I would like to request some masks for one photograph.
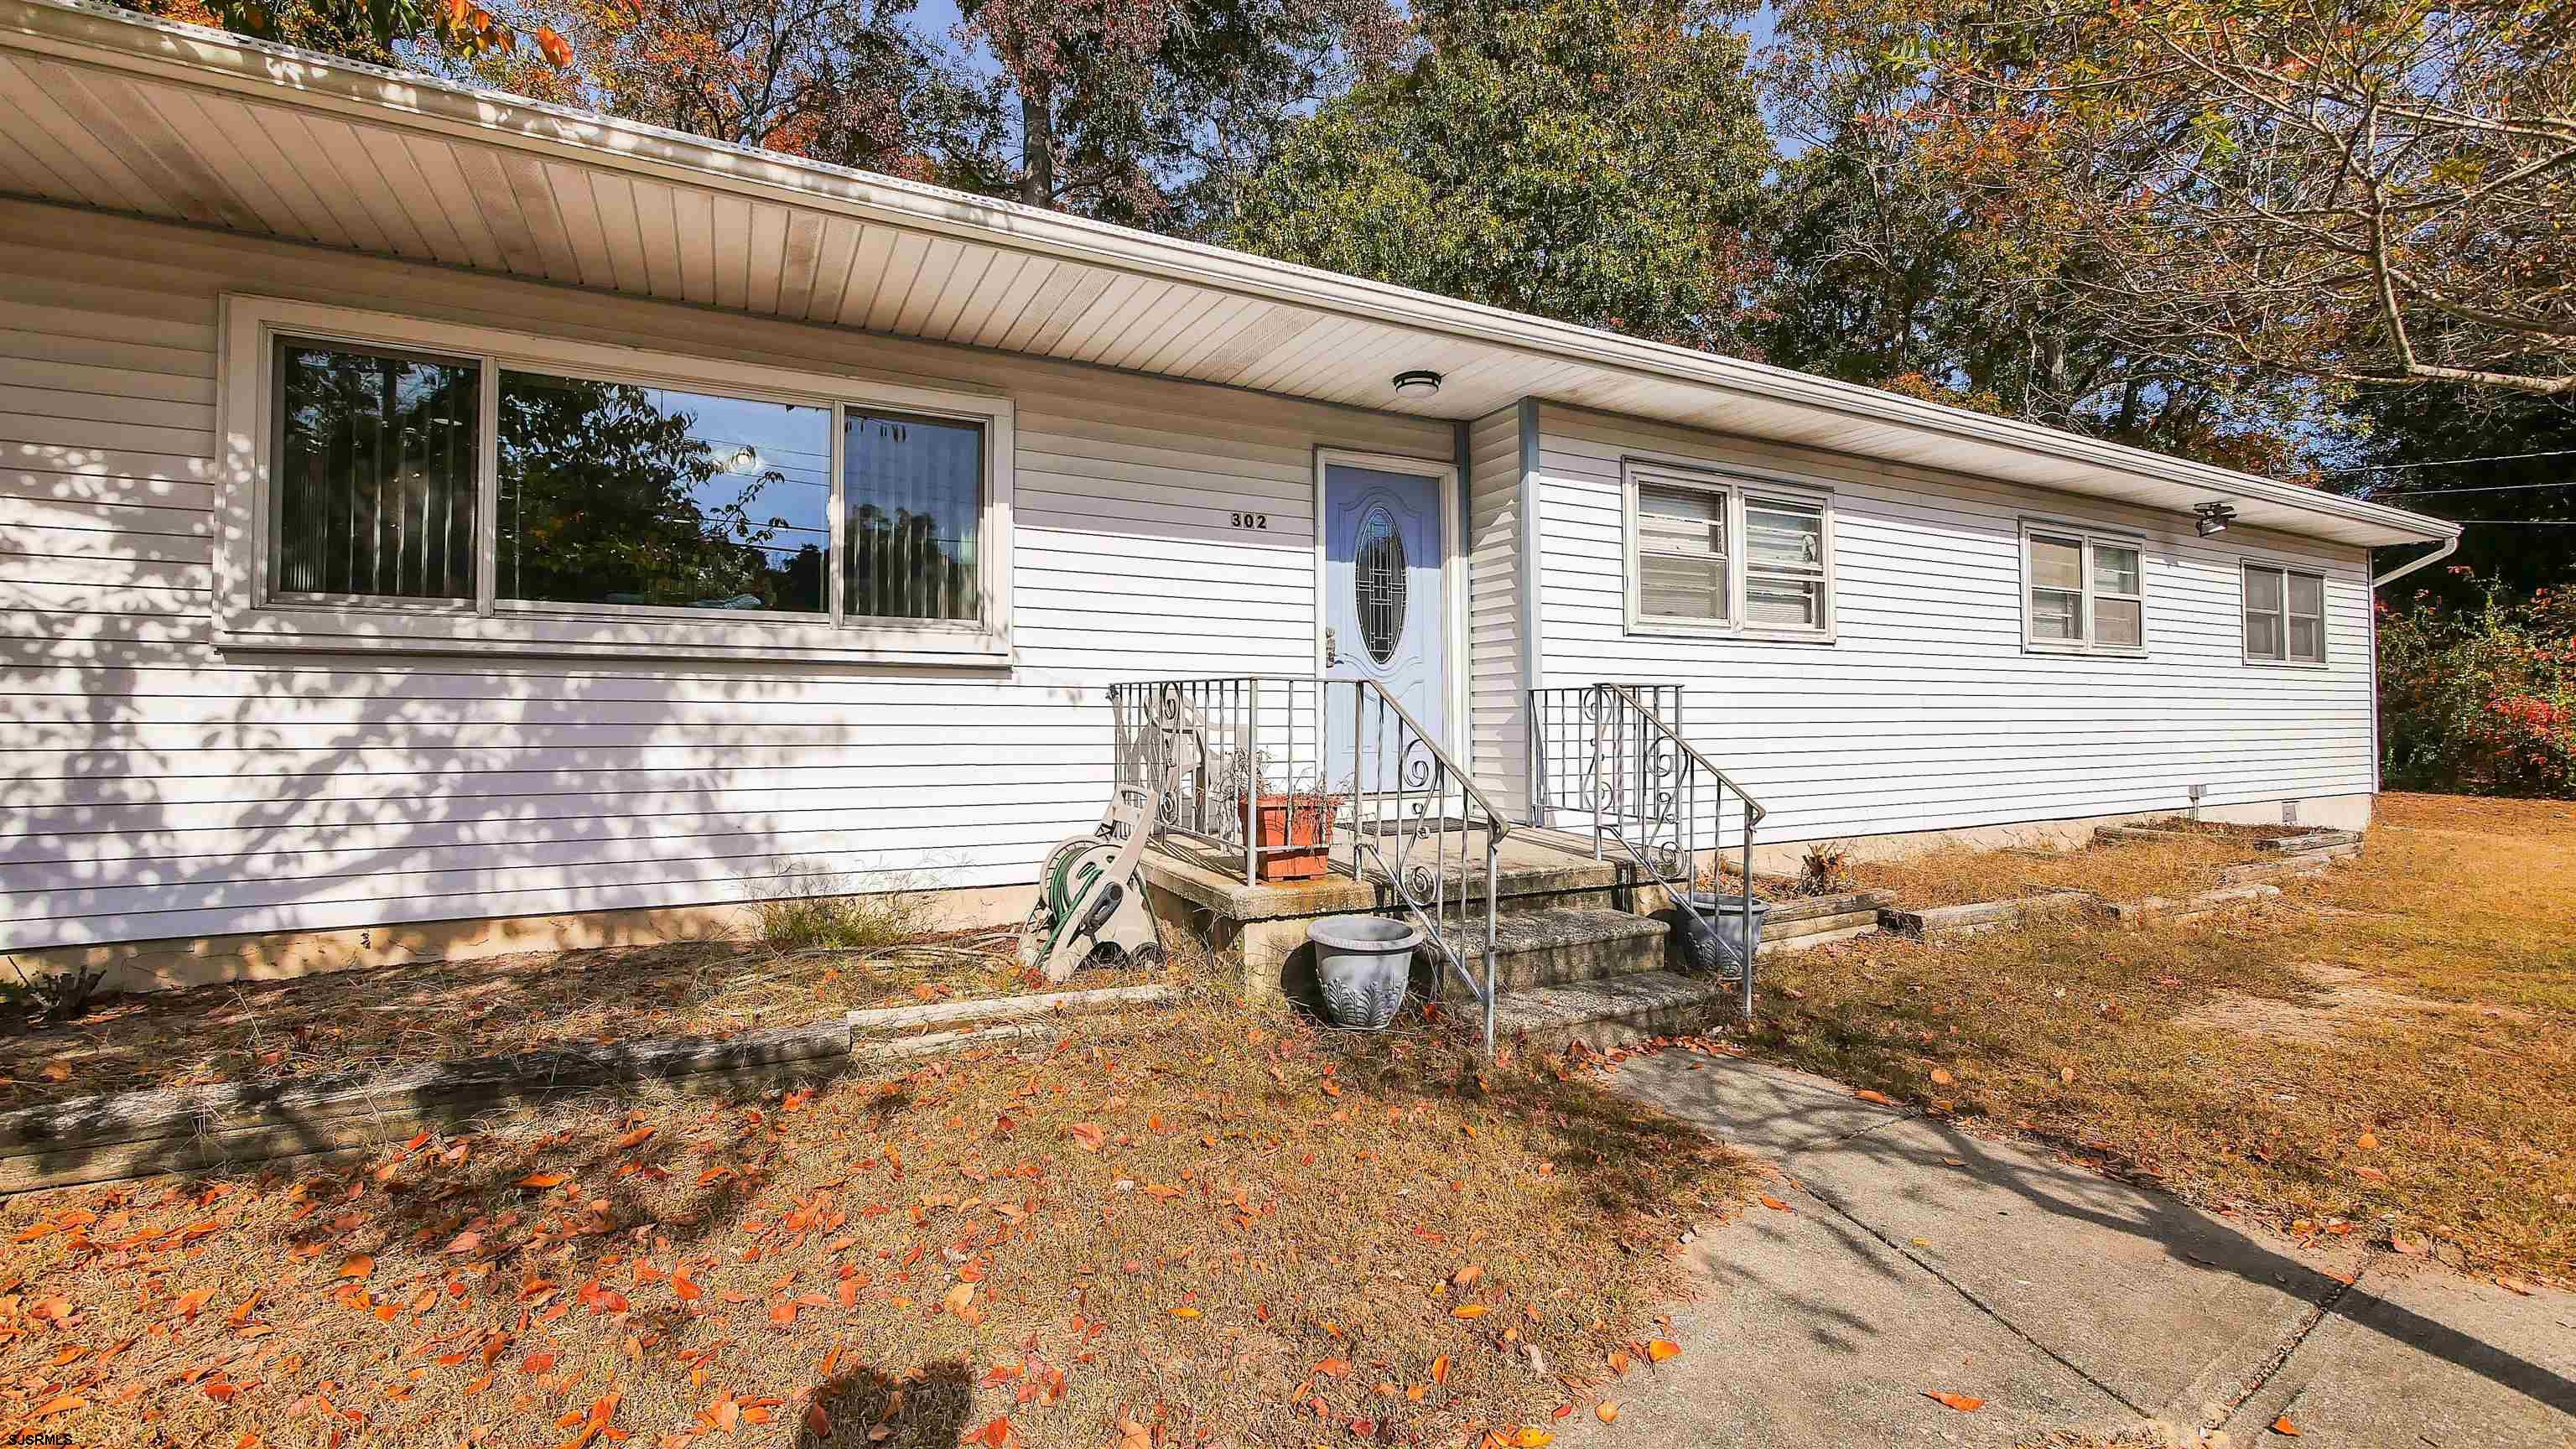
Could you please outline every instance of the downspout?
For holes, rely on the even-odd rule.
[[[2378,649],[2378,604],[2376,593],[2379,588],[2450,556],[2458,550],[2460,535],[2455,533],[2429,553],[2373,578],[2369,610],[2372,707],[2373,796],[2384,792],[2384,762],[2379,684],[2380,680],[2380,657]]]
[[[2459,548],[2460,537],[2457,533],[2444,540],[2435,550],[2372,579],[2373,591],[2394,581],[2450,556]]]
[[[1518,473],[1515,502],[1517,533],[1513,573],[1520,638],[1520,686],[1525,767],[1536,747],[1539,721],[1533,692],[1542,687],[1539,605],[1540,538],[1536,515],[1540,458],[1539,406],[1536,398],[1525,395],[1517,401],[1516,420]],[[1529,824],[1543,825],[1535,779],[1525,777],[1523,811]]]

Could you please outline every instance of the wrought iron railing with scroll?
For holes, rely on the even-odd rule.
[[[1264,860],[1326,847],[1330,870],[1377,887],[1381,909],[1402,914],[1423,932],[1440,978],[1460,981],[1480,1007],[1486,1051],[1493,1047],[1495,945],[1501,846],[1513,825],[1412,713],[1374,681],[1242,675],[1127,682],[1110,687],[1118,778],[1141,777],[1159,721],[1197,730],[1204,763],[1167,795],[1157,833],[1203,845],[1195,859],[1250,883],[1262,881]],[[1266,846],[1261,841],[1259,796],[1289,795],[1290,837]],[[1292,827],[1301,812],[1324,825],[1324,840],[1301,844]],[[1482,980],[1469,965],[1482,957]]]
[[[1737,833],[1737,881],[1748,907],[1739,914],[1734,950],[1740,1007],[1748,1020],[1753,1008],[1754,914],[1751,909],[1751,852],[1755,829],[1766,813],[1761,803],[1684,738],[1681,686],[1657,683],[1603,682],[1530,691],[1529,786],[1533,822],[1553,829],[1592,833],[1595,858],[1621,853],[1682,912],[1716,936],[1719,914],[1696,889],[1703,861],[1720,893],[1729,833]]]

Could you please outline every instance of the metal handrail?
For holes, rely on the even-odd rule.
[[[1120,781],[1142,766],[1145,711],[1157,701],[1178,700],[1189,708],[1204,741],[1202,764],[1168,792],[1154,834],[1192,839],[1239,858],[1241,880],[1259,883],[1264,857],[1325,846],[1325,867],[1380,886],[1426,935],[1444,980],[1455,975],[1482,1006],[1485,1047],[1491,1053],[1495,1028],[1495,970],[1500,848],[1513,823],[1404,705],[1374,680],[1282,675],[1227,675],[1120,683],[1110,688]],[[1298,797],[1340,795],[1348,801],[1350,849],[1343,859],[1334,839],[1263,847],[1243,796],[1263,794],[1276,779]],[[1476,835],[1482,835],[1485,972],[1481,983],[1467,967],[1472,898],[1467,873]],[[1348,781],[1334,781],[1336,717],[1348,726]],[[1341,709],[1340,690],[1350,691],[1348,714]]]
[[[1676,719],[1666,718],[1663,700],[1679,715],[1680,686],[1606,681],[1568,689],[1531,691],[1530,797],[1534,818],[1549,822],[1561,808],[1555,788],[1565,766],[1549,727],[1588,724],[1591,735],[1577,805],[1590,818],[1596,859],[1603,857],[1605,841],[1614,841],[1675,905],[1712,933],[1716,924],[1694,899],[1702,817],[1708,819],[1708,854],[1713,870],[1725,847],[1720,836],[1727,792],[1738,799],[1742,825],[1739,873],[1746,904],[1740,941],[1740,1006],[1749,1021],[1753,1006],[1753,933],[1751,852],[1755,828],[1767,814],[1766,806],[1686,739]],[[1701,809],[1700,780],[1704,775],[1713,792],[1707,812]],[[1569,719],[1565,705],[1569,699],[1579,707]]]
[[[1767,817],[1767,810],[1756,797],[1694,746],[1660,715],[1660,711],[1638,699],[1633,684],[1610,683],[1602,686],[1625,699],[1639,710],[1661,735],[1690,757],[1698,767],[1705,770],[1723,787],[1734,792],[1743,803],[1748,813],[1747,830]]]
[[[1492,1055],[1495,1034],[1500,845],[1512,824],[1401,702],[1374,680],[1353,682],[1352,869],[1353,879],[1368,879],[1364,856],[1374,863],[1377,876],[1426,934],[1445,973],[1454,973],[1480,1004],[1485,1052]],[[1368,798],[1387,792],[1372,788],[1364,743],[1370,736],[1364,714],[1372,699],[1378,705],[1381,741],[1385,714],[1392,713],[1399,725],[1393,771],[1397,849],[1391,867],[1378,843],[1378,824],[1389,812],[1368,810]],[[1479,984],[1464,960],[1469,900],[1465,878],[1469,831],[1481,828],[1484,838],[1483,935],[1485,979]],[[1456,940],[1449,929],[1450,846],[1454,836],[1458,851]],[[1483,819],[1478,823],[1462,808],[1457,829],[1448,828],[1447,803],[1453,785],[1463,806],[1471,800]],[[1401,806],[1418,786],[1426,807],[1407,817]],[[1426,836],[1433,847],[1428,863],[1414,857]],[[1383,775],[1387,762],[1382,752],[1379,763]]]

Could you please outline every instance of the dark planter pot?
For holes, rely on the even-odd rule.
[[[1688,911],[1676,912],[1675,931],[1687,962],[1694,970],[1735,977],[1744,966],[1746,896],[1693,892],[1691,902],[1707,919]],[[1756,898],[1751,900],[1751,946],[1757,953],[1770,903]]]
[[[1259,850],[1256,878],[1264,882],[1312,879],[1327,874],[1332,832],[1341,797],[1279,793],[1240,802],[1238,812]]]

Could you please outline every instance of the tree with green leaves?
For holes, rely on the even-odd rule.
[[[1216,233],[1227,243],[1278,258],[1685,345],[1740,349],[1743,315],[1763,257],[1752,231],[1772,150],[1745,67],[1747,41],[1727,23],[1739,12],[1693,0],[1431,0],[1414,10],[1422,44],[1411,60],[1325,104],[1290,127],[1274,159],[1237,189]]]
[[[999,67],[990,87],[990,145],[960,160],[961,169],[978,170],[977,188],[1046,206],[1133,224],[1187,230],[1203,218],[1210,196],[1268,157],[1272,142],[1294,116],[1389,57],[1405,31],[1391,0],[961,0],[960,39],[989,48]]]

